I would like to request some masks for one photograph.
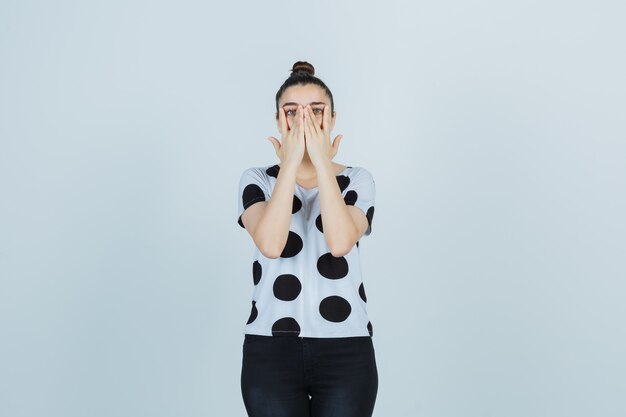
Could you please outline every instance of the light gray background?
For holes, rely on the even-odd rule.
[[[336,162],[368,167],[377,182],[377,203],[372,235],[364,240],[361,251],[380,380],[375,415],[445,417],[626,416],[626,280],[626,169],[624,3],[620,1],[500,1],[358,2],[54,1],[1,1],[0,11],[0,415],[8,417],[245,416],[239,385],[242,336],[250,305],[252,240],[236,223],[237,184],[243,169],[278,161],[266,136],[278,134],[273,117],[275,94],[295,60],[309,60],[335,95],[338,120],[332,135],[344,134]]]

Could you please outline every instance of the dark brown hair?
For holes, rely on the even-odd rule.
[[[334,114],[334,103],[333,96],[330,90],[323,81],[314,75],[315,71],[314,66],[305,61],[297,61],[292,67],[290,76],[285,81],[279,89],[276,95],[276,117],[278,120],[278,109],[279,111],[278,103],[285,90],[289,87],[295,85],[303,85],[314,84],[320,86],[326,93],[330,100],[331,106],[331,118]]]

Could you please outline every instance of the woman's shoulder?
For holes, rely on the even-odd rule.
[[[351,177],[363,176],[364,177],[372,177],[372,174],[368,168],[361,166],[350,166],[350,164],[347,168],[347,175]]]
[[[244,169],[242,174],[255,175],[261,177],[272,177],[276,178],[278,174],[280,168],[278,164],[269,164],[265,165],[257,166],[252,166]]]

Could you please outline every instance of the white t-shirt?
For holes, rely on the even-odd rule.
[[[275,259],[266,258],[255,245],[251,269],[254,287],[250,315],[244,327],[244,334],[310,337],[344,337],[373,335],[372,326],[367,314],[365,288],[362,280],[358,241],[344,257],[333,257],[324,239],[318,188],[305,189],[296,183],[295,187],[289,236],[281,256]],[[370,235],[374,211],[375,185],[372,175],[364,167],[348,167],[336,176],[344,201],[361,209],[370,223],[364,236]],[[239,186],[237,222],[242,228],[241,216],[245,209],[258,201],[269,201],[276,182],[280,166],[276,165],[248,168],[242,174]]]

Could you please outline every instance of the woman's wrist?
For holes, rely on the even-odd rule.
[[[332,160],[327,157],[322,157],[313,161],[312,159],[312,164],[313,164],[317,171],[327,169],[331,171],[333,170]]]
[[[292,172],[295,174],[300,164],[296,162],[289,161],[285,161],[282,163],[281,170],[283,170]]]

